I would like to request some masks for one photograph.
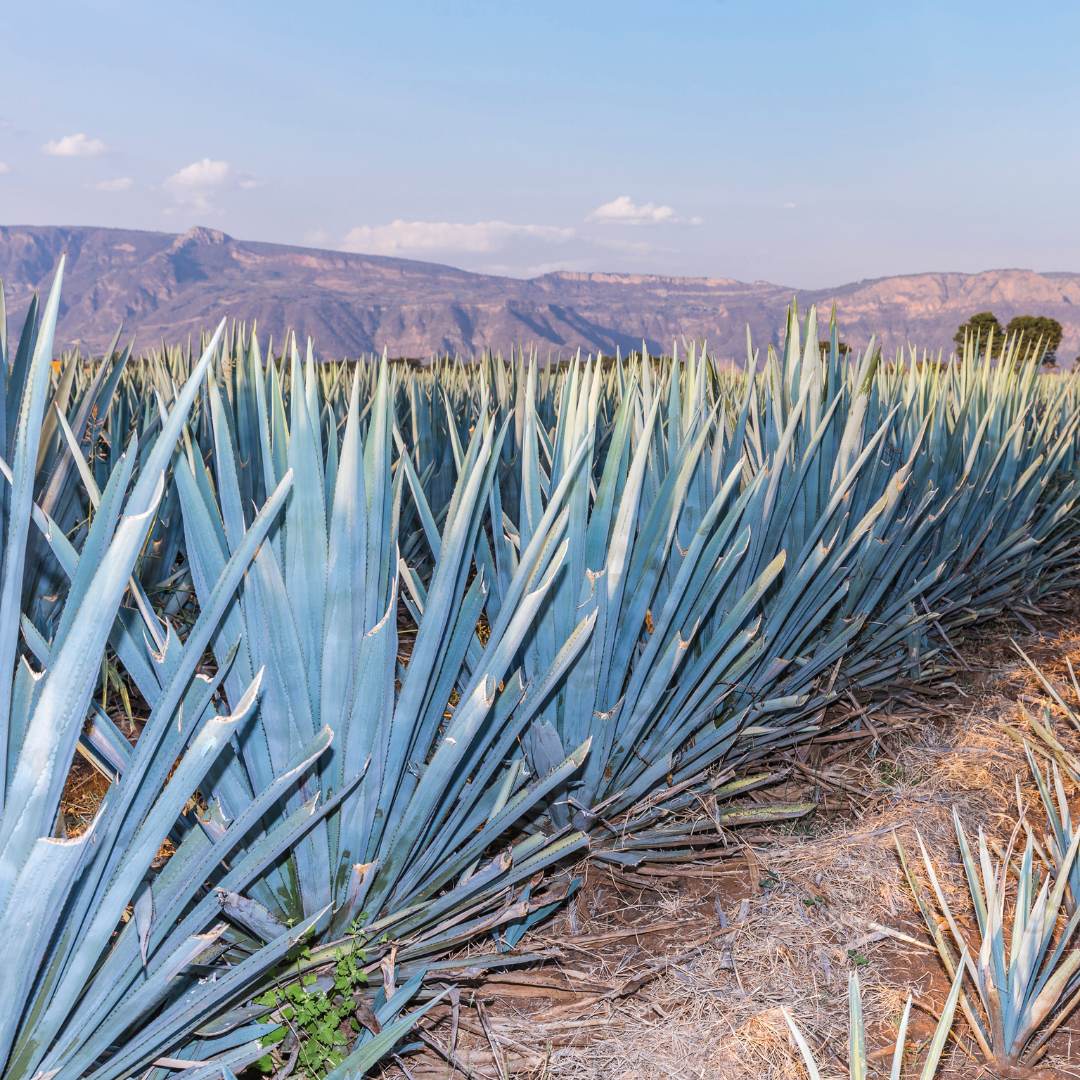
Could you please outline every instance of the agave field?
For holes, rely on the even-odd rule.
[[[842,356],[835,331],[823,351],[815,314],[790,313],[784,345],[733,370],[694,348],[674,357],[584,358],[549,366],[528,355],[407,366],[378,359],[319,363],[292,338],[275,346],[244,326],[220,327],[197,348],[53,359],[61,272],[49,297],[0,348],[1,565],[0,582],[0,904],[0,1076],[8,1080],[232,1075],[265,1058],[289,1010],[363,993],[371,1020],[337,1039],[319,1076],[360,1076],[389,1052],[460,973],[531,962],[518,943],[577,886],[569,871],[582,857],[624,864],[691,859],[743,821],[796,816],[809,806],[735,799],[774,778],[769,757],[840,722],[834,701],[941,669],[961,628],[1071,586],[1080,565],[1080,377],[1039,374],[1038,357],[1012,341],[1001,362],[977,361],[975,344],[950,364]],[[77,757],[108,778],[108,790],[90,825],[65,833],[64,790]],[[143,710],[137,739],[102,702],[117,683]]]

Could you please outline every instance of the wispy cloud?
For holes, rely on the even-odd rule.
[[[700,217],[681,218],[672,206],[653,202],[635,203],[629,195],[621,195],[594,209],[587,217],[587,221],[604,224],[639,225],[678,224],[700,225],[702,221]]]
[[[10,165],[4,161],[0,161],[0,175],[10,174],[12,170]]]
[[[97,157],[105,153],[107,149],[105,142],[99,138],[90,137],[85,133],[80,132],[48,141],[43,145],[42,150],[46,155],[58,157]]]
[[[212,209],[212,196],[230,183],[233,177],[233,170],[229,162],[207,158],[203,158],[180,169],[165,180],[163,186],[178,204],[200,212]]]
[[[238,171],[230,162],[204,157],[185,166],[165,179],[161,187],[173,198],[175,206],[166,210],[166,214],[172,214],[184,209],[198,213],[216,212],[218,208],[214,204],[215,196],[227,192],[248,191],[264,186],[264,181],[248,172]]]
[[[519,241],[530,240],[546,244],[567,242],[575,237],[574,228],[532,224],[516,224],[498,220],[464,223],[424,221],[409,221],[397,219],[385,225],[364,225],[355,227],[346,234],[342,246],[349,251],[388,255],[412,255],[438,252],[476,254],[491,254]]]
[[[132,189],[134,185],[134,180],[130,177],[122,176],[98,181],[94,186],[97,191],[114,193],[127,191]]]

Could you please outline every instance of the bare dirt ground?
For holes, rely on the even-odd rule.
[[[804,1077],[781,1011],[789,1009],[814,1048],[824,1076],[846,1076],[848,972],[855,968],[862,982],[871,1049],[884,1076],[903,1003],[910,993],[915,1001],[911,1032],[914,1063],[933,1026],[949,985],[899,866],[897,840],[914,856],[918,829],[962,911],[967,909],[951,816],[955,806],[971,832],[981,826],[1000,845],[1007,843],[1021,801],[1037,800],[1023,752],[1028,717],[1049,708],[1057,737],[1072,751],[1080,750],[1080,736],[1011,643],[1013,638],[1074,705],[1080,705],[1065,660],[1080,668],[1080,597],[1040,622],[1039,629],[1004,619],[963,647],[963,666],[930,696],[901,695],[878,707],[868,719],[867,737],[857,744],[824,742],[790,760],[791,782],[763,799],[816,796],[820,809],[810,818],[784,826],[734,834],[722,858],[696,864],[622,871],[593,864],[571,908],[522,942],[521,948],[547,953],[551,962],[534,970],[506,973],[462,993],[458,1007],[443,1010],[424,1033],[431,1052],[401,1060],[391,1072],[418,1080],[436,1077],[668,1080],[747,1078],[782,1080]],[[1040,1076],[1080,1078],[1080,1011],[1060,1028]],[[940,1075],[949,1079],[990,1077],[959,1020]]]

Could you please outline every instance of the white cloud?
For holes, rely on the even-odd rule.
[[[0,175],[10,174],[12,170],[11,169],[10,165],[5,162],[0,161]]]
[[[487,254],[500,250],[517,241],[531,240],[543,243],[563,243],[575,237],[575,229],[548,225],[516,224],[496,220],[471,223],[412,221],[397,219],[385,225],[355,227],[346,234],[342,246],[349,251],[387,255],[405,255],[444,252]]]
[[[165,181],[165,186],[171,190],[178,191],[203,190],[222,186],[231,176],[231,165],[225,161],[204,158],[180,169]]]
[[[701,224],[701,218],[695,217],[687,219],[680,218],[672,206],[650,202],[636,204],[629,195],[621,195],[598,207],[589,214],[586,220],[604,224],[642,225],[667,224]]]
[[[92,137],[80,132],[46,142],[42,148],[43,152],[49,156],[66,157],[93,157],[102,155],[107,149],[106,145],[101,139]]]
[[[207,211],[211,209],[211,194],[221,189],[232,180],[232,166],[226,161],[203,158],[180,169],[165,180],[163,186],[172,196],[176,202],[198,211]]]
[[[795,202],[789,201],[782,204],[783,209],[794,209],[798,206]]]
[[[99,181],[95,184],[96,190],[104,192],[122,192],[130,190],[134,185],[134,180],[130,177],[123,176]]]

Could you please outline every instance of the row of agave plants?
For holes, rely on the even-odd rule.
[[[257,1061],[280,1024],[272,985],[299,975],[316,990],[334,962],[358,965],[375,1019],[331,1059],[334,1078],[359,1075],[386,1054],[457,973],[533,960],[514,946],[578,884],[564,870],[584,853],[618,863],[687,859],[744,819],[805,813],[802,804],[749,809],[729,797],[770,781],[769,757],[835,723],[829,705],[854,691],[934,671],[957,629],[1072,583],[1080,518],[1080,385],[1070,376],[1043,377],[1018,342],[994,365],[967,355],[951,365],[883,361],[872,347],[855,362],[819,345],[815,314],[790,314],[783,352],[748,355],[748,371],[729,370],[695,349],[675,358],[580,359],[547,367],[526,356],[414,368],[378,361],[319,363],[292,340],[263,356],[256,333],[222,326],[197,349],[52,362],[61,273],[45,305],[32,305],[17,345],[0,330],[1,567],[0,824],[0,934],[10,949],[0,971],[0,1077],[219,1077]],[[89,827],[64,835],[63,792],[77,752],[110,781]],[[95,691],[116,670],[146,707],[139,739],[130,741]]]

